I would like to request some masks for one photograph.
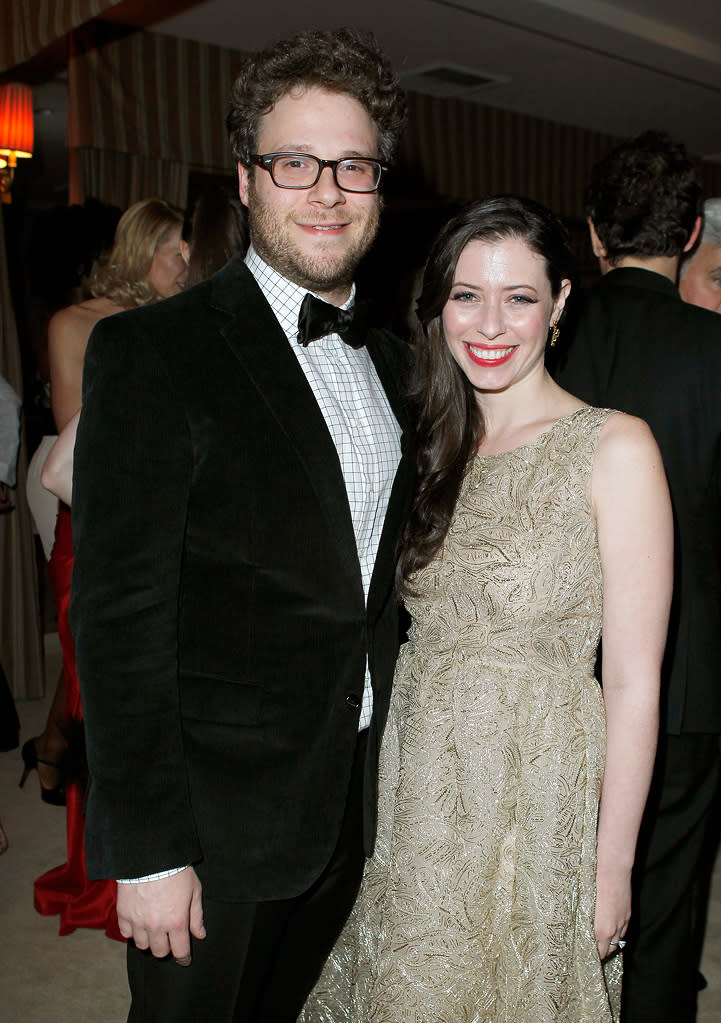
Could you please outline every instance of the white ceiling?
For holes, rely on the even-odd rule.
[[[338,0],[303,0],[292,5],[286,0],[263,0],[251,3],[240,0],[205,0],[181,15],[148,27],[159,32],[242,50],[254,50],[304,27],[333,27],[350,23],[373,31],[408,87],[419,88],[415,72],[442,64],[493,78],[493,83],[476,89],[456,89],[453,94],[490,105],[621,136],[632,136],[648,128],[665,129],[696,154],[721,159],[721,4],[716,0],[626,0],[622,3],[584,0],[363,0],[351,7]]]

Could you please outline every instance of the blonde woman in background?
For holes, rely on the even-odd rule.
[[[82,779],[71,775],[77,770],[74,741],[68,746],[66,736],[78,737],[82,718],[73,644],[67,619],[73,558],[69,508],[61,503],[56,524],[55,540],[49,568],[57,608],[58,628],[63,654],[63,670],[43,734],[25,742],[22,752],[24,767],[22,785],[30,771],[37,768],[43,800],[58,806],[67,803],[68,862],[44,875],[35,882],[35,905],[45,915],[61,913],[60,934],[69,933],[79,926],[105,929],[109,936],[122,940],[117,924],[114,882],[88,882],[85,872],[83,848]],[[56,312],[49,323],[48,334],[52,412],[59,434],[81,406],[82,372],[86,345],[96,323],[107,316],[169,297],[183,289],[187,268],[180,249],[183,212],[160,198],[148,198],[133,205],[120,217],[111,251],[94,274],[90,284],[91,298]]]

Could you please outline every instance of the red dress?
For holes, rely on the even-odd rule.
[[[124,942],[118,926],[116,907],[116,882],[112,880],[91,880],[87,879],[84,846],[83,790],[80,781],[70,780],[66,784],[67,812],[67,862],[49,871],[35,881],[35,909],[43,915],[60,915],[60,935],[70,934],[78,927],[104,929],[108,937]],[[73,558],[71,527],[69,509],[61,504],[57,519],[54,545],[49,565],[49,571],[57,608],[58,631],[63,655],[63,667],[66,689],[66,717],[69,722],[78,723],[82,721],[79,684],[76,670],[74,646],[68,619]]]

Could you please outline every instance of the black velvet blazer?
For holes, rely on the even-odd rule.
[[[672,282],[658,273],[636,268],[619,268],[607,273],[589,295],[570,346],[566,363],[557,374],[560,383],[572,393],[594,405],[613,407],[644,418],[651,428],[662,452],[673,504],[676,530],[674,596],[663,676],[665,721],[668,732],[721,732],[721,315],[684,303]]]
[[[92,334],[85,361],[83,407],[75,454],[73,521],[75,556],[71,610],[92,780],[87,812],[86,853],[91,877],[132,877],[195,862],[207,894],[240,900],[281,899],[303,892],[318,876],[334,848],[344,808],[368,653],[375,703],[366,769],[365,836],[367,851],[373,847],[377,750],[386,715],[398,641],[398,610],[393,593],[394,547],[410,498],[411,470],[406,443],[392,493],[366,607],[348,501],[336,449],[308,383],[263,295],[241,259],[235,259],[214,278],[172,299],[102,320]],[[399,423],[405,426],[401,389],[406,355],[404,346],[386,331],[370,330],[367,346]]]

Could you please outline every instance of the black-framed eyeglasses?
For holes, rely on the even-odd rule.
[[[309,154],[280,152],[265,154],[250,154],[250,161],[268,171],[275,185],[281,188],[294,189],[307,189],[315,186],[325,166],[331,168],[336,185],[343,191],[359,193],[370,193],[377,190],[383,171],[387,169],[380,161],[372,158],[345,158],[338,160],[324,160]]]

